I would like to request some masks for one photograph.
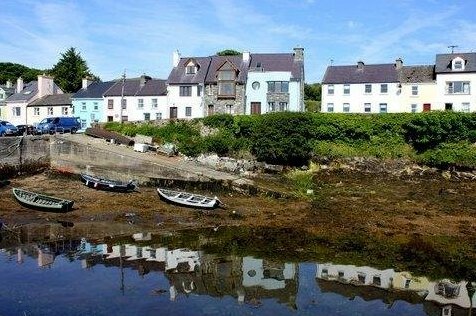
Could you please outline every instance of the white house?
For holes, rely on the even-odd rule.
[[[17,79],[16,92],[5,100],[6,119],[15,125],[26,124],[33,124],[36,119],[33,120],[27,116],[27,105],[47,95],[62,94],[63,92],[54,82],[52,77],[44,75],[39,75],[37,81],[32,81],[25,85],[21,77]]]
[[[436,55],[436,63],[435,67],[437,90],[435,109],[442,110],[450,110],[466,112],[476,112],[476,94],[470,89],[476,86],[476,53],[455,53],[453,54],[440,54]]]
[[[167,110],[167,96],[165,80],[155,79],[144,75],[139,78],[119,80],[110,88],[104,94],[104,116],[105,121],[117,121],[121,122],[128,121],[143,121],[158,120],[167,118],[166,114]]]
[[[392,269],[380,270],[371,267],[363,266],[362,267],[351,265],[337,265],[329,263],[325,263],[323,264],[317,264],[316,278],[321,279],[336,281],[358,285],[369,285],[385,289],[388,289],[392,287],[392,282],[396,272]]]

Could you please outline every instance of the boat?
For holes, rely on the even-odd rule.
[[[20,204],[26,207],[45,211],[66,212],[71,211],[74,203],[74,201],[53,197],[17,188],[13,188],[12,190],[15,197]]]
[[[84,184],[88,187],[100,190],[112,191],[121,192],[128,192],[133,191],[138,187],[134,184],[132,180],[128,182],[106,179],[90,175],[85,174],[81,174],[81,179]]]
[[[213,198],[201,195],[194,194],[181,191],[177,191],[161,188],[157,188],[157,191],[161,199],[171,203],[183,206],[191,207],[195,208],[212,209],[217,207],[222,204],[220,200],[216,197]]]

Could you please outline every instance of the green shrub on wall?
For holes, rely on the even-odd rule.
[[[476,146],[470,143],[466,142],[459,142],[461,143],[440,144],[437,148],[428,150],[421,155],[420,156],[420,161],[427,165],[445,169],[451,167],[455,167],[476,168]]]

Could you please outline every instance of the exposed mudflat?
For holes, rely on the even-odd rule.
[[[328,234],[337,235],[360,231],[368,234],[389,236],[412,235],[476,238],[476,181],[452,181],[444,179],[422,178],[402,179],[357,173],[333,171],[316,173],[314,178],[318,188],[314,197],[308,200],[290,199],[275,199],[263,196],[248,196],[232,193],[218,193],[220,199],[225,203],[225,207],[210,211],[202,211],[170,205],[160,200],[154,187],[140,187],[136,193],[118,193],[99,191],[84,186],[79,179],[60,177],[46,173],[11,180],[11,185],[0,189],[0,220],[10,225],[19,225],[29,223],[41,223],[61,220],[75,222],[104,222],[135,225],[166,230],[176,230],[219,226],[280,227],[298,228],[312,234]],[[75,201],[74,210],[68,213],[54,213],[31,210],[19,205],[12,195],[11,187],[18,187]],[[208,195],[215,195],[215,192],[197,192]]]

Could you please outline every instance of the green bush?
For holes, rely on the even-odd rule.
[[[179,143],[177,147],[179,152],[187,156],[192,157],[196,157],[200,155],[200,154],[204,152],[204,148],[203,139],[200,137],[195,136],[183,141]]]
[[[252,152],[259,161],[264,161],[275,164],[298,165],[306,164],[311,156],[311,146],[309,140],[311,140],[313,123],[312,117],[307,113],[280,112],[282,113],[273,113],[260,116],[256,116],[257,124],[254,129],[252,137]]]
[[[407,123],[403,125],[404,134],[405,138],[417,151],[422,152],[426,150],[435,148],[439,145],[443,143],[466,141],[472,142],[476,142],[476,113],[471,114],[452,112],[431,112],[417,114]]]
[[[454,143],[442,144],[436,148],[428,150],[419,156],[420,161],[427,165],[442,168],[457,167],[476,168],[476,146],[468,142],[461,142],[459,143]]]
[[[235,140],[231,133],[226,131],[222,131],[216,134],[208,136],[203,139],[204,150],[209,153],[215,153],[220,156],[225,156],[229,154],[232,150],[232,146]]]
[[[234,119],[232,115],[228,114],[216,114],[214,115],[208,116],[204,118],[203,119],[203,125],[215,128],[220,128],[231,129],[234,123]]]

